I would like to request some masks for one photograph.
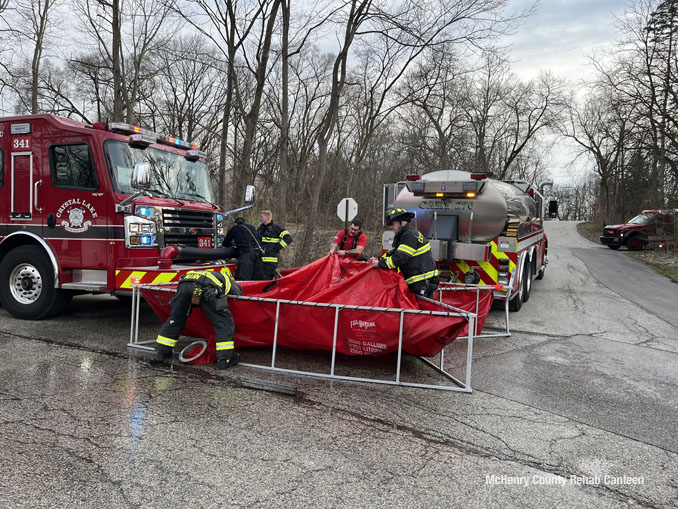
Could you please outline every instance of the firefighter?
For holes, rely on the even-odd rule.
[[[360,261],[366,261],[366,258],[362,257],[362,253],[366,246],[367,240],[366,235],[361,231],[362,224],[360,220],[354,219],[351,223],[348,229],[343,229],[338,232],[333,239],[333,243],[328,254],[336,253],[341,257],[349,256]]]
[[[264,252],[262,257],[264,272],[264,279],[274,279],[277,273],[278,257],[278,253],[289,245],[293,240],[288,230],[282,226],[272,222],[272,214],[270,210],[263,210],[260,215],[261,224],[257,230],[261,237],[264,248]]]
[[[209,318],[213,326],[216,340],[216,349],[219,369],[224,369],[237,365],[240,359],[234,348],[234,321],[228,305],[226,295],[230,294],[237,295],[242,295],[242,287],[231,278],[230,273],[224,274],[214,271],[193,270],[188,272],[181,277],[176,293],[170,301],[171,307],[171,314],[161,328],[156,340],[155,351],[156,355],[150,364],[159,365],[167,363],[171,358],[178,339],[194,306],[199,306]]]
[[[235,276],[236,280],[264,280],[262,259],[263,249],[261,245],[261,239],[256,229],[251,225],[246,223],[244,218],[239,217],[235,219],[235,224],[227,233],[222,243],[222,247],[229,247],[233,245],[237,248],[238,254],[238,264]]]
[[[402,273],[409,288],[415,294],[431,298],[438,285],[438,271],[432,256],[430,244],[424,235],[409,224],[415,214],[401,208],[395,208],[388,211],[385,218],[385,225],[390,226],[395,234],[392,249],[381,258],[372,257],[370,261],[373,268],[378,268],[398,270]]]

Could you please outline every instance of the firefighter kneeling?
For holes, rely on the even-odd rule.
[[[372,267],[385,269],[398,270],[402,273],[409,288],[415,294],[431,298],[438,286],[439,281],[436,266],[431,253],[431,247],[426,237],[409,224],[415,214],[399,207],[388,211],[385,218],[385,225],[390,226],[395,233],[393,248],[381,258],[372,257],[370,260]]]
[[[209,318],[214,328],[219,369],[224,369],[237,365],[240,359],[234,348],[234,321],[228,305],[226,294],[242,295],[242,287],[229,276],[215,271],[190,271],[181,277],[176,293],[170,301],[171,309],[170,316],[161,328],[157,337],[155,349],[156,357],[150,362],[155,365],[163,364],[169,361],[173,354],[173,350],[189,316],[194,306],[199,306]]]

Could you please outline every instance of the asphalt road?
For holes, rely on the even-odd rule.
[[[222,374],[212,366],[163,369],[148,366],[146,353],[128,348],[129,307],[108,296],[75,298],[66,316],[42,322],[17,321],[0,311],[0,507],[578,507],[678,507],[678,424],[678,329],[671,319],[671,283],[658,276],[649,285],[645,268],[579,237],[574,223],[547,223],[551,258],[544,280],[534,282],[530,301],[511,320],[512,337],[475,341],[472,394],[275,375],[241,366]],[[298,392],[293,396],[243,388],[241,379],[254,377],[294,385]],[[341,368],[352,373],[389,370],[394,358],[345,361]],[[328,361],[325,354],[287,351],[281,361],[304,369]],[[437,375],[415,359],[407,357],[402,375],[416,381],[439,382]],[[152,339],[160,324],[145,305],[142,310],[141,338]],[[450,345],[446,354],[451,370],[463,364],[463,343]],[[620,273],[635,283],[616,287],[609,279]],[[262,361],[263,351],[243,351],[244,361]],[[501,324],[502,311],[492,311],[487,324]],[[636,297],[646,286],[651,289],[645,297]]]
[[[573,254],[584,263],[596,280],[609,289],[645,309],[659,318],[678,328],[678,285],[650,268],[624,255],[625,250],[615,251],[603,246],[597,246],[593,248],[572,249]]]

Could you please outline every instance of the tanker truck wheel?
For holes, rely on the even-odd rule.
[[[522,283],[523,287],[522,298],[523,302],[527,302],[529,299],[531,291],[532,279],[532,265],[530,261],[526,260],[524,267],[523,274],[523,279]]]
[[[3,306],[13,317],[23,319],[41,319],[63,311],[70,301],[71,294],[60,290],[54,287],[54,271],[51,263],[46,254],[32,246],[21,246],[9,252],[2,260],[0,264],[0,300]]]
[[[544,265],[543,264],[537,272],[536,278],[537,280],[541,280],[543,279],[545,274],[545,270],[546,266]]]
[[[522,290],[522,289],[510,300],[509,305],[509,310],[512,312],[519,312],[522,307],[523,301],[521,296]]]
[[[522,307],[523,301],[523,297],[524,285],[522,280],[519,284],[519,289],[518,291],[509,302],[509,310],[512,312],[519,312]]]

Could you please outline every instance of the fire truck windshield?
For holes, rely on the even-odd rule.
[[[636,216],[633,219],[629,220],[627,224],[631,224],[644,225],[648,223],[654,216],[650,214],[640,214]]]
[[[189,159],[179,154],[154,148],[128,145],[128,143],[110,140],[105,145],[105,150],[112,180],[117,192],[132,194],[131,179],[134,166],[136,162],[148,162],[151,167],[152,178],[149,192],[177,199],[214,203],[215,198],[211,185],[207,165],[202,161]]]

